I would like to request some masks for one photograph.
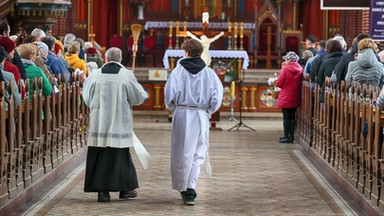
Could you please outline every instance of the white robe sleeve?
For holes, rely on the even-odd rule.
[[[218,76],[212,71],[213,73],[213,81],[212,94],[210,102],[209,113],[210,115],[217,111],[221,106],[222,102],[223,94],[223,86]]]
[[[144,100],[148,97],[147,93],[142,86],[137,80],[132,71],[128,71],[129,83],[128,87],[127,85],[128,99],[130,106],[139,105],[144,102]]]
[[[90,75],[85,81],[83,84],[82,97],[85,104],[89,107],[90,107],[90,100],[93,90],[92,90],[93,88],[94,80],[93,76]],[[91,73],[95,75],[97,74],[95,73]],[[95,70],[94,72],[96,72]]]
[[[165,85],[164,91],[165,99],[165,103],[168,109],[172,111],[175,107],[176,88],[177,81],[176,83],[176,73],[177,66],[171,73]]]

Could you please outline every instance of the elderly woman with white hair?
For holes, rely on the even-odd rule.
[[[43,37],[46,37],[46,33],[41,29],[40,28],[36,28],[31,32],[31,36],[34,36],[36,40],[36,41],[40,42]]]
[[[85,192],[98,192],[98,202],[107,202],[111,200],[109,192],[119,192],[119,199],[133,198],[137,196],[135,189],[139,187],[136,171],[130,152],[130,148],[133,147],[133,121],[131,107],[143,103],[147,97],[147,93],[137,81],[132,71],[128,70],[120,63],[122,59],[122,52],[119,48],[113,47],[105,51],[106,63],[100,68],[93,70],[84,83],[82,95],[85,103],[90,109],[90,119],[89,123],[87,144],[88,148],[85,174],[84,189]]]
[[[293,143],[294,137],[294,131],[296,123],[295,117],[296,109],[300,106],[301,102],[301,91],[303,75],[303,69],[298,62],[299,56],[294,52],[290,51],[283,57],[284,61],[284,65],[281,69],[278,77],[275,84],[281,89],[279,95],[278,94],[277,107],[282,108],[283,118],[284,136],[280,138],[279,143]]]

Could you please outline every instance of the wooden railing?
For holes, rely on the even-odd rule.
[[[379,89],[374,90],[372,87],[362,86],[356,83],[342,83],[339,85],[331,84],[327,78],[326,83],[324,105],[319,102],[320,87],[315,85],[317,89],[313,90],[313,85],[307,75],[303,83],[302,104],[298,112],[297,119],[298,120],[296,137],[310,149],[314,151],[319,156],[343,178],[353,186],[359,192],[361,196],[365,196],[374,206],[384,209],[384,191],[381,187],[384,183],[384,166],[383,131],[383,115],[376,105],[374,95],[379,95]]]
[[[81,149],[86,146],[85,128],[88,121],[89,111],[81,100],[79,82],[75,82],[71,85],[59,84],[59,92],[46,97],[42,96],[42,80],[34,79],[32,84],[34,88],[30,98],[28,91],[20,104],[15,108],[13,97],[9,98],[8,103],[8,110],[6,110],[5,90],[3,81],[0,84],[0,206],[22,193],[32,185],[40,180],[50,172],[64,162]],[[26,86],[26,90],[29,91],[29,84],[27,80]],[[10,90],[16,86],[10,85]]]

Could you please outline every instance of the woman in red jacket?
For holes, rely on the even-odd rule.
[[[296,124],[295,118],[296,108],[300,106],[301,100],[301,91],[303,75],[303,68],[298,64],[299,56],[294,52],[290,51],[282,58],[286,61],[282,64],[284,65],[281,69],[278,77],[276,81],[276,86],[281,89],[278,97],[277,106],[282,109],[283,117],[284,137],[280,138],[280,143],[293,143],[294,135],[295,124]]]

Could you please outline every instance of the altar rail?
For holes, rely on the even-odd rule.
[[[85,127],[88,121],[88,116],[89,112],[80,98],[80,91],[79,82],[75,82],[71,85],[59,84],[59,92],[45,98],[42,94],[42,78],[33,81],[34,90],[29,98],[29,92],[27,92],[21,103],[14,109],[14,101],[12,97],[8,100],[8,110],[6,110],[5,92],[4,83],[0,82],[0,206],[2,206],[19,195],[23,193],[35,183],[36,183],[85,146],[86,146]],[[29,91],[29,84],[27,79],[26,90]],[[15,88],[11,84],[10,89]]]
[[[379,95],[379,88],[375,93],[372,87],[361,86],[355,83],[346,83],[342,82],[341,85],[331,84],[327,77],[325,92],[324,107],[319,101],[320,87],[316,85],[315,91],[308,76],[305,76],[303,84],[303,98],[301,107],[297,114],[297,131],[296,136],[308,149],[316,154],[341,177],[352,185],[361,197],[366,197],[374,206],[378,206],[382,211],[384,208],[384,189],[381,188],[384,183],[384,166],[383,131],[383,115],[376,105],[374,95]]]

